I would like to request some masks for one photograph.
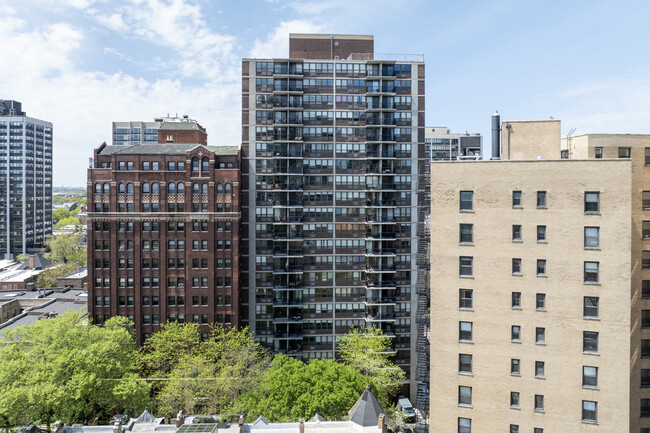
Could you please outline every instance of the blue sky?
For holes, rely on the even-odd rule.
[[[561,118],[563,134],[576,127],[576,134],[596,132],[650,133],[650,25],[650,1],[533,1],[495,0],[442,2],[436,1],[332,0],[313,1],[251,0],[232,1],[188,0],[28,0],[21,2],[0,0],[0,98],[21,100],[28,115],[55,122],[54,185],[85,185],[88,158],[101,142],[110,140],[111,120],[152,120],[155,116],[188,114],[207,128],[210,144],[237,144],[240,138],[240,69],[242,57],[287,56],[289,32],[310,32],[374,34],[376,53],[423,54],[427,66],[426,117],[428,126],[447,126],[456,132],[481,132],[489,141],[490,115],[498,108],[504,120]]]

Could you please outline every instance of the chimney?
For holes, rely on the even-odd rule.
[[[184,423],[185,419],[185,417],[182,410],[179,410],[179,411],[176,418],[176,428],[180,428]]]
[[[244,416],[242,415],[240,415],[238,422],[238,433],[244,433]]]
[[[303,418],[300,419],[299,429],[299,433],[304,433],[305,431],[305,419]]]
[[[491,160],[497,160],[501,159],[500,133],[500,116],[497,110],[492,116],[492,153]]]
[[[378,433],[387,433],[388,430],[387,427],[386,421],[385,414],[380,414],[378,418]]]

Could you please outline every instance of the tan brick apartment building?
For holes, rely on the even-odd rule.
[[[432,340],[431,373],[431,432],[631,432],[648,433],[650,400],[645,399],[645,387],[650,386],[650,372],[643,357],[650,357],[650,339],[646,338],[644,327],[650,327],[650,303],[643,295],[650,298],[650,269],[650,254],[643,260],[645,224],[650,239],[650,222],[644,224],[644,189],[644,180],[650,136],[610,135],[585,135],[561,142],[559,121],[503,122],[501,144],[503,161],[432,163],[431,292]]]
[[[132,146],[108,146],[104,144],[95,150],[92,166],[88,171],[88,272],[89,312],[95,323],[101,324],[109,317],[117,315],[128,317],[135,323],[137,340],[139,344],[167,320],[200,323],[202,333],[206,333],[211,322],[236,327],[239,323],[239,228],[240,224],[239,151],[237,147],[210,147],[198,144],[144,144]]]

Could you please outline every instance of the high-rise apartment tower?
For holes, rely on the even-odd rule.
[[[0,100],[0,253],[9,258],[43,248],[46,236],[52,234],[52,123],[27,116],[22,110],[21,103],[13,100]]]
[[[374,54],[373,36],[291,34],[289,59],[243,59],[242,230],[242,285],[249,304],[246,319],[260,341],[274,351],[303,359],[335,357],[336,337],[356,326],[378,326],[394,339],[395,361],[405,370],[411,382],[415,379],[415,353],[416,269],[418,206],[422,199],[418,186],[418,173],[422,172],[424,141],[424,60],[402,55],[391,58]]]

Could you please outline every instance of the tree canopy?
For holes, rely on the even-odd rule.
[[[354,367],[342,364],[330,359],[316,359],[306,363],[278,353],[274,358],[269,367],[251,383],[251,389],[239,397],[233,408],[235,412],[244,414],[249,422],[261,415],[273,422],[297,421],[301,418],[309,419],[317,412],[326,419],[339,420],[345,416],[364,390],[367,381]]]
[[[68,313],[61,316],[44,320],[0,334],[0,420],[9,426],[25,424],[30,421],[48,424],[59,418],[67,424],[98,418],[103,422],[107,422],[114,413],[137,413],[143,409],[148,399],[149,388],[146,382],[136,380],[137,376],[132,373],[132,365],[135,342],[127,319],[119,317],[109,319],[103,327],[92,326],[79,313]]]
[[[57,278],[64,275],[74,272],[76,269],[76,263],[67,263],[65,264],[55,265],[46,269],[42,272],[38,274],[35,284],[37,288],[48,288],[57,287]]]
[[[80,265],[85,265],[87,261],[87,248],[81,245],[81,236],[73,233],[67,233],[69,234],[55,235],[48,236],[46,240],[46,246],[50,252],[50,258],[55,261],[65,263],[65,262],[80,263]]]
[[[268,354],[256,341],[247,328],[240,330],[213,326],[205,342],[200,342],[197,323],[180,324],[173,322],[162,326],[138,352],[137,363],[139,370],[148,377],[165,378],[156,393],[156,402],[162,415],[173,416],[181,408],[187,413],[219,413],[231,404],[263,370],[268,363]]]
[[[369,328],[354,328],[348,333],[339,337],[338,344],[341,360],[347,365],[354,367],[365,377],[376,386],[375,395],[382,406],[387,408],[393,395],[398,391],[404,381],[406,376],[403,370],[394,364],[391,360],[393,353],[391,338],[386,335],[379,329],[375,327]]]

